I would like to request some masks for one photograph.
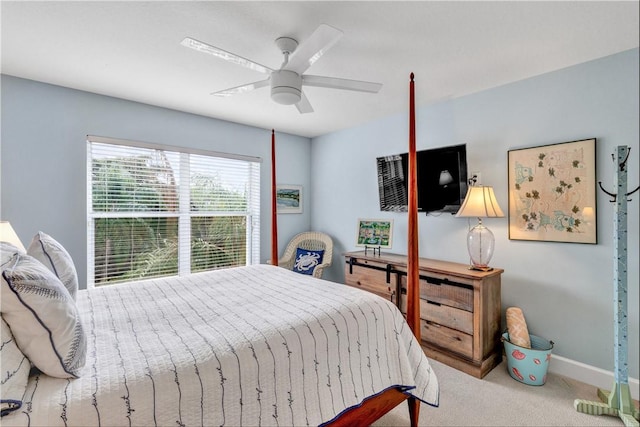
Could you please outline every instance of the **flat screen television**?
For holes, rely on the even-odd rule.
[[[417,167],[418,210],[425,212],[444,212],[457,213],[466,195],[468,184],[467,177],[466,144],[416,151]],[[408,203],[408,153],[377,157],[377,168],[380,203],[380,210],[387,211],[406,212]]]

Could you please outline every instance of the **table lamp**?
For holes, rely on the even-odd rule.
[[[493,254],[495,242],[494,234],[482,224],[482,218],[491,217],[505,217],[497,202],[492,186],[470,186],[460,209],[456,214],[456,217],[478,217],[478,225],[470,229],[467,236],[467,245],[469,254],[471,261],[471,269],[483,271],[490,271],[492,268],[488,264]]]
[[[8,221],[0,221],[0,241],[7,242],[15,246],[19,249],[24,253],[26,250],[22,243],[15,232],[11,225]]]

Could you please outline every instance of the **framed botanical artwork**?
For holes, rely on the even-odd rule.
[[[276,185],[276,201],[277,213],[302,213],[302,186],[298,185]]]
[[[523,240],[597,244],[596,199],[596,138],[583,140],[512,150],[508,151],[509,239]]]
[[[358,219],[357,241],[355,246],[368,247],[366,246],[390,249],[392,245],[392,238],[393,220],[389,219],[382,220],[378,219]]]

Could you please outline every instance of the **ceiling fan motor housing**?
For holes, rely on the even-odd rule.
[[[271,86],[271,97],[276,102],[285,105],[290,105],[298,103],[301,99],[302,76],[293,71],[283,70],[272,71],[270,80]]]

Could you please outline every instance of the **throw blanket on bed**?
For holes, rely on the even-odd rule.
[[[105,425],[204,425],[208,426],[315,425],[332,420],[344,410],[393,386],[398,386],[425,402],[437,407],[439,392],[437,380],[424,354],[397,308],[389,302],[370,293],[267,265],[259,265],[196,274],[188,277],[155,279],[79,292],[77,302],[87,334],[87,361],[79,379],[59,379],[40,374],[30,378],[22,409],[2,418],[1,425]]]

